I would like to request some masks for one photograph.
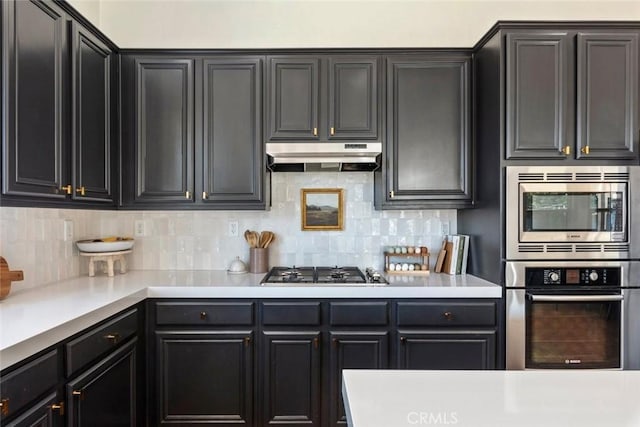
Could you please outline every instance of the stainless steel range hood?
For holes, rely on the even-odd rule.
[[[266,143],[266,152],[268,156],[268,168],[274,172],[334,171],[372,171],[379,168],[382,148],[382,144],[378,142],[351,142],[347,143],[325,142],[292,142],[290,143]]]

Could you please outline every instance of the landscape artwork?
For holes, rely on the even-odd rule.
[[[302,230],[343,230],[343,189],[319,189],[301,189],[301,202]]]

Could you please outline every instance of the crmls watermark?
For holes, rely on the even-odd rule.
[[[409,412],[407,415],[407,420],[410,425],[455,425],[459,422],[457,412]]]

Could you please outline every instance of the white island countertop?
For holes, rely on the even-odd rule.
[[[20,289],[20,282],[14,283],[11,294],[0,302],[0,370],[5,368],[147,298],[501,298],[502,290],[499,286],[470,275],[453,276],[441,274],[433,274],[426,276],[390,276],[390,284],[385,286],[326,286],[304,285],[260,286],[264,274],[229,274],[223,270],[174,270],[134,271],[113,276],[79,277],[28,289]]]
[[[391,370],[344,370],[343,375],[343,393],[349,427],[394,427],[436,425],[447,425],[461,427],[633,427],[640,426],[640,407],[638,393],[640,386],[640,371],[584,370],[490,371],[413,371]]]

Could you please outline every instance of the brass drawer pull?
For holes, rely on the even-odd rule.
[[[1,399],[0,402],[0,414],[4,416],[7,416],[9,412],[9,399]]]
[[[67,195],[71,195],[72,193],[72,187],[70,184],[62,187],[61,186],[61,191],[67,194]]]
[[[251,341],[251,337],[245,337],[244,340],[245,347],[248,347],[250,345]]]
[[[84,395],[82,391],[80,390],[73,390],[72,392],[72,396],[77,397],[82,400],[84,400]]]
[[[76,188],[76,193],[78,193],[82,196],[85,196],[86,190],[84,186],[79,187],[81,188]]]
[[[201,320],[205,320],[207,317],[207,313],[205,311],[201,311],[203,312],[200,312],[200,318]]]
[[[314,348],[317,349],[319,348],[319,340],[318,338],[314,338],[313,341]]]
[[[313,130],[313,136],[317,136],[318,135],[318,131],[317,127],[314,127]]]
[[[449,321],[453,320],[454,317],[452,312],[448,311],[443,313],[444,318]]]
[[[568,146],[563,147],[561,151],[562,151],[562,153],[566,155],[570,155],[571,153],[571,147],[567,145]]]
[[[400,336],[400,342],[403,344],[405,344],[407,340],[406,337],[402,336]]]
[[[585,146],[581,148],[581,153],[586,154],[590,154],[590,150],[589,146]]]

